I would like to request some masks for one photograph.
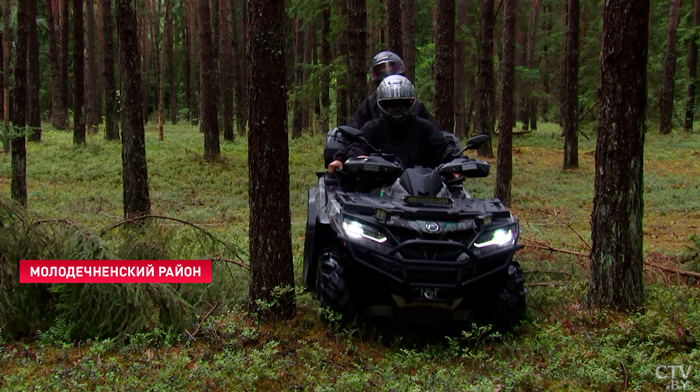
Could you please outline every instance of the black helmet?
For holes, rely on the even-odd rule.
[[[412,115],[412,110],[415,103],[415,92],[413,84],[406,77],[399,75],[390,75],[383,79],[376,90],[377,102],[380,109],[387,117],[391,121],[398,124],[403,122]]]
[[[399,74],[403,74],[404,70],[404,64],[401,58],[396,54],[390,51],[382,51],[374,56],[371,62],[370,69],[370,75],[372,81],[378,82],[390,75]]]

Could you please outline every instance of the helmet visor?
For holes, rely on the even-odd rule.
[[[414,99],[388,99],[379,101],[378,103],[383,112],[389,115],[394,117],[398,116],[402,116],[408,112],[412,109],[414,103]]]
[[[386,62],[381,62],[372,67],[371,74],[372,80],[380,80],[390,75],[398,74],[402,74],[404,72],[403,65],[397,62],[393,61],[384,61]]]

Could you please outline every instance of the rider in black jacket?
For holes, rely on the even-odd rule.
[[[404,70],[404,64],[401,58],[393,52],[387,51],[383,51],[374,56],[371,62],[370,71],[371,79],[377,87],[386,76],[397,74],[403,74]],[[382,115],[377,103],[377,96],[375,91],[363,100],[357,108],[352,116],[350,121],[347,125],[357,129],[362,129],[363,126],[370,121],[378,118]],[[424,104],[419,100],[416,99],[412,110],[415,116],[432,121],[432,118]]]
[[[378,118],[368,122],[361,129],[363,135],[367,142],[384,153],[394,153],[404,167],[422,166],[427,167],[435,167],[442,163],[452,161],[454,153],[458,152],[457,147],[448,142],[436,125],[430,121],[415,116],[413,110],[415,103],[415,94],[413,85],[408,79],[400,75],[392,75],[385,78],[377,88],[377,105],[382,115]],[[371,151],[364,142],[357,141],[343,147],[334,155],[334,160],[328,167],[329,173],[334,173],[335,169],[342,169],[344,161],[350,157],[368,155]]]

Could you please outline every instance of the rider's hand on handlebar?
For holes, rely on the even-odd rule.
[[[457,172],[453,172],[454,179],[455,177],[456,179],[461,177],[462,175],[461,173]]]
[[[335,160],[331,162],[328,167],[328,173],[333,174],[335,173],[335,170],[342,170],[343,168],[343,162],[339,160]]]

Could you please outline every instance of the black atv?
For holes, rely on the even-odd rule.
[[[394,156],[377,151],[366,158],[349,158],[338,176],[318,171],[318,185],[309,190],[303,273],[303,281],[324,306],[340,313],[346,321],[389,317],[414,324],[488,323],[499,329],[506,329],[522,318],[525,308],[525,290],[521,267],[512,255],[523,246],[517,243],[520,232],[519,222],[498,199],[475,199],[461,189],[464,177],[486,177],[491,169],[487,162],[461,156],[464,150],[477,148],[489,138],[481,134],[470,139],[452,161],[435,168],[403,168]],[[365,141],[357,129],[340,126],[329,132],[324,153],[327,166],[340,145],[340,138]],[[459,147],[459,139],[447,132],[446,136]],[[461,177],[455,180],[453,173],[462,173]]]

